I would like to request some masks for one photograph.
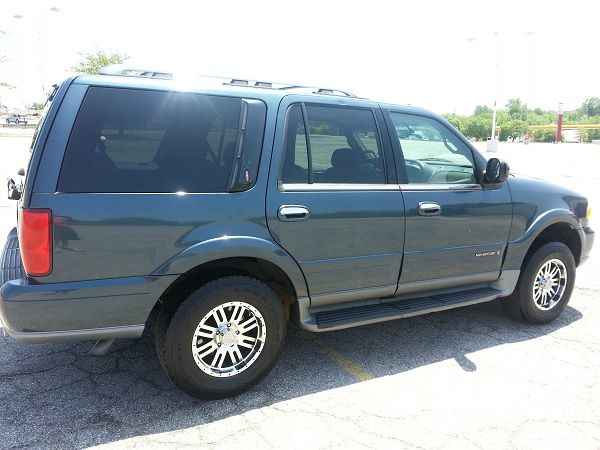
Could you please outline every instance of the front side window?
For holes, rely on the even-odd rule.
[[[391,112],[390,116],[399,140],[404,159],[406,171],[409,183],[452,184],[476,184],[475,165],[471,150],[450,131],[440,123],[432,119],[421,116]]]
[[[87,93],[74,125],[64,158],[58,184],[58,192],[80,192],[117,193],[226,192],[230,177],[231,165],[234,156],[241,105],[241,99],[192,94],[93,87]]]
[[[295,105],[289,110],[287,120],[285,157],[282,179],[284,183],[336,183],[359,184],[378,184],[385,183],[385,176],[383,156],[374,115],[371,110],[308,105],[304,106],[307,121],[304,120],[303,105]]]

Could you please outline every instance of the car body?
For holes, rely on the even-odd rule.
[[[22,124],[27,124],[28,122],[27,116],[18,114],[11,114],[6,118],[6,122],[7,124],[12,123],[19,124],[24,123]]]
[[[24,343],[93,338],[110,343],[113,338],[139,338],[156,311],[159,358],[177,384],[194,396],[221,396],[239,392],[263,377],[274,361],[279,343],[259,338],[267,323],[278,324],[277,339],[282,338],[281,317],[288,317],[303,329],[318,333],[468,305],[501,297],[514,298],[530,261],[545,246],[559,242],[571,254],[574,266],[588,258],[595,234],[589,227],[587,198],[564,188],[526,176],[499,176],[508,168],[496,159],[493,165],[442,117],[419,108],[379,103],[335,91],[234,80],[202,79],[183,87],[174,79],[109,75],[71,77],[59,85],[36,134],[20,204],[19,235],[13,229],[5,247],[0,283],[0,313],[7,333]],[[216,297],[243,291],[256,300],[228,305],[223,311],[242,311],[260,332],[249,339],[263,343],[264,370],[257,375],[245,370],[260,354],[227,356],[231,366],[241,357],[238,369],[219,369],[227,357],[175,370],[178,339],[188,343],[192,336],[177,336],[177,327],[193,330],[200,346],[203,325],[220,310]],[[212,330],[208,350],[242,346],[233,333],[245,335],[242,319],[204,325]],[[197,313],[189,304],[217,304],[189,325],[185,320]],[[525,316],[529,321],[552,320],[557,308],[543,316]],[[537,277],[549,299],[553,280]],[[188,384],[191,373],[197,370],[203,386]],[[222,376],[241,383],[220,389]],[[560,259],[566,280],[570,260]],[[279,302],[283,313],[268,308]]]

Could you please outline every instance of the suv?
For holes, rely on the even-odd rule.
[[[21,123],[26,124],[28,123],[28,120],[26,116],[17,114],[11,114],[13,115],[9,115],[6,119],[6,123],[8,124],[12,123],[19,124]]]
[[[538,179],[509,175],[506,163],[494,157],[488,161],[442,117],[421,109],[373,102],[340,91],[239,80],[200,79],[183,87],[175,79],[116,75],[70,77],[56,89],[36,134],[28,168],[20,197],[18,228],[10,232],[2,260],[0,314],[8,334],[24,343],[84,339],[97,340],[93,353],[102,355],[116,338],[139,338],[146,327],[154,330],[158,359],[170,378],[189,395],[214,399],[245,391],[269,373],[281,351],[288,320],[311,332],[324,332],[434,312],[499,299],[512,316],[534,324],[548,323],[564,311],[574,286],[576,267],[589,257],[594,235],[588,224],[588,201],[581,195]]]

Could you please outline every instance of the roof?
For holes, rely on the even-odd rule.
[[[306,86],[297,84],[227,77],[222,77],[187,74],[175,74],[168,71],[144,68],[144,69],[129,67],[122,65],[114,65],[102,68],[99,75],[81,75],[76,78],[75,83],[105,86],[116,86],[133,88],[166,90],[189,91],[193,92],[201,90],[205,93],[208,89],[211,93],[222,93],[228,96],[235,92],[240,95],[281,98],[290,94],[313,95],[344,98],[359,98],[348,91],[326,87]]]

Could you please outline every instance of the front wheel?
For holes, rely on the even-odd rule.
[[[281,300],[270,287],[255,278],[241,276],[219,278],[201,287],[184,300],[171,317],[167,326],[158,326],[156,338],[160,361],[169,376],[180,388],[190,395],[201,398],[220,398],[234,395],[246,390],[261,380],[271,369],[280,353],[285,335],[286,321]]]
[[[505,311],[516,318],[532,324],[541,324],[550,322],[557,318],[567,306],[573,290],[575,281],[576,265],[572,252],[564,243],[554,242],[540,247],[529,259],[522,271],[520,278],[514,293],[506,299],[502,300]]]

